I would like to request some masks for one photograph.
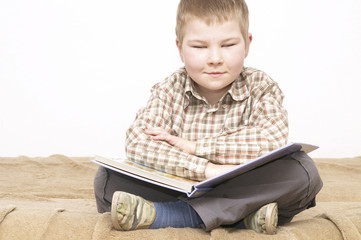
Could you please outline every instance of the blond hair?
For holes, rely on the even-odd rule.
[[[183,40],[184,34],[184,29],[187,22],[194,18],[198,18],[204,21],[209,25],[215,23],[222,23],[229,20],[236,19],[239,23],[240,29],[246,45],[248,44],[248,31],[249,25],[248,8],[244,0],[181,0],[178,6],[177,16],[176,23],[176,36],[181,45]]]

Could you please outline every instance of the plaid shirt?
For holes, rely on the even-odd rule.
[[[134,162],[175,175],[196,180],[205,180],[205,167],[209,161],[216,164],[241,164],[265,154],[286,144],[288,135],[288,126],[287,111],[281,106],[284,96],[277,83],[262,71],[250,68],[244,68],[239,77],[235,80],[227,93],[214,105],[209,105],[205,98],[199,95],[195,89],[194,83],[183,67],[163,81],[153,86],[151,96],[145,108],[140,109],[134,122],[127,132],[126,145],[127,157]],[[163,141],[153,141],[143,130],[151,127],[160,127],[174,135],[196,142],[196,155],[191,155]]]

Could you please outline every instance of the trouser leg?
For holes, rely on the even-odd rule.
[[[222,225],[228,225],[238,222],[248,215],[266,204],[273,202],[277,202],[279,207],[279,224],[283,224],[292,220],[293,216],[302,211],[310,207],[314,206],[314,199],[316,195],[320,190],[322,186],[322,182],[320,178],[316,167],[313,161],[304,152],[297,152],[243,174],[224,183],[216,187],[211,191],[199,198],[192,199],[182,198],[182,200],[188,202],[195,210],[201,218],[205,225],[207,231],[211,230]]]
[[[182,193],[165,188],[136,179],[114,171],[100,166],[97,171],[94,181],[94,191],[98,212],[102,213],[105,212],[109,212],[111,207],[111,202],[114,191],[122,191],[134,194],[142,197],[146,199],[154,202],[177,201],[179,196],[183,194]]]

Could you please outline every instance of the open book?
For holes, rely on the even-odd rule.
[[[223,182],[262,165],[280,158],[293,152],[302,151],[308,153],[318,148],[319,147],[313,145],[300,143],[290,143],[282,147],[269,153],[241,165],[227,172],[209,179],[200,182],[187,179],[169,174],[144,166],[135,163],[125,159],[113,159],[96,156],[92,162],[121,173],[144,181],[181,192],[186,193],[188,197],[198,197]]]

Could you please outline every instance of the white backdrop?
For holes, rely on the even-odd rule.
[[[175,46],[175,14],[178,1],[150,1],[146,0],[132,1],[107,0],[103,1],[85,0],[31,0],[0,0],[0,156],[46,156],[59,153],[71,156],[90,156],[97,154],[116,157],[123,154],[125,131],[132,122],[139,107],[143,106],[148,98],[150,87],[182,65]],[[352,157],[361,155],[361,97],[360,93],[361,79],[361,1],[357,0],[306,0],[302,1],[266,0],[248,1],[250,12],[250,29],[254,38],[246,65],[264,70],[278,82],[286,95],[285,105],[289,112],[290,128],[290,140],[317,144],[321,148],[313,153],[313,157]]]

